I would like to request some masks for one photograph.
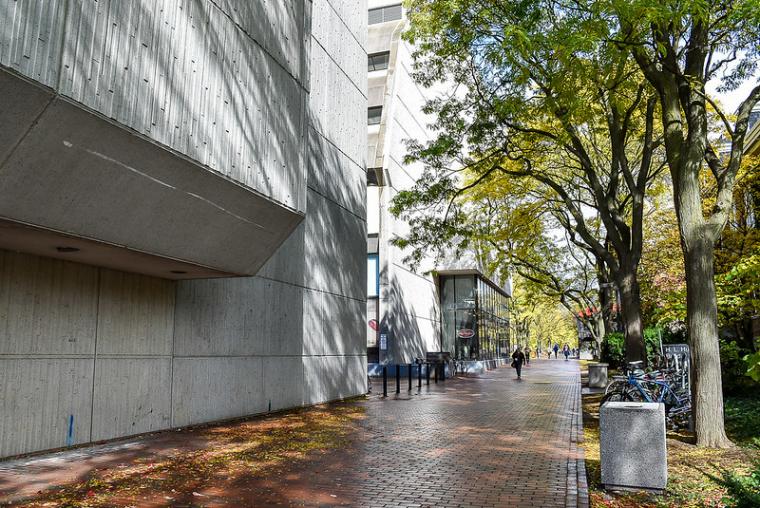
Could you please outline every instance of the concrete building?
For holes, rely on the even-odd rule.
[[[404,260],[407,253],[392,243],[393,238],[407,234],[408,224],[394,217],[389,211],[392,200],[399,191],[412,187],[423,171],[422,165],[404,162],[407,151],[406,140],[429,141],[433,134],[429,127],[435,119],[423,113],[424,104],[442,90],[424,88],[413,80],[413,47],[400,37],[408,24],[401,2],[389,0],[370,0],[368,16],[368,76],[367,231],[368,235],[367,304],[367,341],[369,362],[410,363],[429,352],[448,351],[457,359],[472,361],[474,371],[484,368],[478,361],[499,358],[509,347],[508,293],[477,270],[468,269],[476,264],[473,258],[450,260],[443,271],[429,259],[414,271]],[[460,282],[457,297],[465,298],[465,283],[469,280],[466,299],[473,304],[465,311],[473,319],[464,318],[462,303],[452,300],[455,280]]]
[[[436,287],[432,276],[424,273],[433,266],[423,266],[415,272],[403,260],[405,252],[390,243],[393,237],[405,235],[407,224],[393,217],[389,210],[392,199],[401,190],[411,187],[422,172],[422,166],[404,163],[407,139],[429,140],[428,119],[421,111],[430,93],[415,83],[412,77],[412,47],[400,37],[408,22],[399,0],[370,0],[368,16],[368,72],[367,231],[368,235],[367,334],[368,357],[370,362],[387,361],[394,363],[409,363],[426,352],[439,350],[440,317]]]
[[[0,3],[0,376],[0,457],[230,418],[362,394],[366,388],[365,310],[366,230],[365,207],[367,8],[365,0],[164,0],[20,0]]]

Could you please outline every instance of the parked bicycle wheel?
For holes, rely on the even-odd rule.
[[[623,391],[628,384],[627,379],[623,378],[613,379],[613,381],[609,383],[605,389],[605,395],[614,392]]]
[[[604,395],[600,402],[600,406],[607,402],[622,402],[633,401],[629,394],[628,390],[612,390]]]

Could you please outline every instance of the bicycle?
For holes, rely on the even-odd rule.
[[[674,372],[662,371],[657,371],[647,374],[640,368],[640,362],[635,362],[627,369],[627,376],[616,376],[608,386],[599,404],[612,401],[624,401],[664,403],[667,421],[673,426],[684,426],[688,424],[689,415],[691,411],[691,400],[687,390],[673,388],[681,383],[673,382],[677,380]]]

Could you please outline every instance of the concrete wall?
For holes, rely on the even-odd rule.
[[[175,3],[191,10],[211,25],[194,27],[200,35],[228,37],[227,23],[232,23],[257,42],[251,57],[242,48],[228,58],[253,58],[262,51],[273,64],[266,86],[294,88],[303,99],[294,102],[298,112],[288,127],[280,125],[291,113],[273,110],[257,119],[241,118],[245,142],[267,141],[275,150],[297,159],[299,177],[284,175],[274,156],[252,173],[235,173],[230,166],[238,158],[246,168],[251,158],[225,144],[197,154],[243,182],[270,182],[272,195],[302,210],[306,217],[254,277],[175,281],[20,253],[0,251],[0,457],[65,446],[71,420],[74,444],[229,418],[342,398],[366,391],[365,311],[366,257],[365,158],[366,60],[366,2],[353,0],[313,0],[272,2],[179,2]],[[136,31],[169,54],[177,50],[191,56],[194,46],[190,40],[182,47],[163,39],[161,24],[174,14],[149,2],[113,2],[58,2],[59,7],[94,21],[90,33],[108,29],[106,21],[113,12],[140,24],[124,22],[123,44],[131,44],[129,33]],[[0,50],[4,63],[11,59],[37,79],[63,83],[91,108],[112,107],[91,91],[106,89],[49,65],[57,46],[35,54],[34,62],[23,62],[20,48],[10,51],[5,40]],[[131,110],[111,110],[125,126],[187,148],[188,139],[141,123],[139,101]],[[200,74],[212,72],[215,62],[193,67],[186,61],[164,82],[181,88]],[[25,17],[41,12],[43,2],[11,2],[0,5],[0,19],[16,19],[19,9],[33,9]],[[270,108],[265,91],[246,99],[249,110]],[[203,118],[195,123],[210,140],[219,133]],[[92,56],[74,52],[74,64],[92,66]],[[146,49],[135,48],[130,61],[142,66]],[[125,100],[144,88],[136,78]],[[250,77],[240,76],[225,85],[233,88]],[[51,28],[69,21],[50,15]],[[263,135],[267,129],[282,130],[283,137]],[[139,14],[127,6],[151,8]],[[128,75],[109,78],[129,81]],[[151,26],[160,33],[151,38]],[[123,58],[116,50],[110,58]]]
[[[310,107],[311,0],[278,1],[254,0],[18,0],[0,3],[0,94],[11,104],[0,109],[0,167],[6,184],[0,188],[0,218],[6,219],[157,256],[217,269],[225,274],[254,275],[302,219],[306,208],[306,162]],[[105,258],[99,265],[157,275],[139,264],[117,266]],[[344,114],[334,135],[340,136],[352,118]],[[358,49],[343,55],[347,67],[354,66]],[[207,248],[225,242],[227,249]],[[326,21],[329,33],[340,33]],[[38,249],[26,249],[28,253],[44,254]],[[70,260],[92,262],[74,255]]]

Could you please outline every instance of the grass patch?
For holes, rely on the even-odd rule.
[[[724,406],[726,429],[727,432],[734,442],[741,446],[752,446],[760,448],[760,398],[751,398],[727,397]]]
[[[730,438],[740,446],[725,450],[700,449],[693,445],[694,439],[690,433],[683,431],[667,433],[668,459],[668,489],[662,496],[645,493],[635,494],[612,495],[602,489],[600,483],[601,474],[599,448],[599,404],[602,394],[583,395],[584,445],[591,506],[623,508],[644,507],[713,507],[725,506],[722,500],[727,490],[708,475],[718,475],[716,467],[740,474],[749,474],[754,460],[760,460],[760,450],[756,446],[760,441],[760,400],[726,398],[726,428]]]

